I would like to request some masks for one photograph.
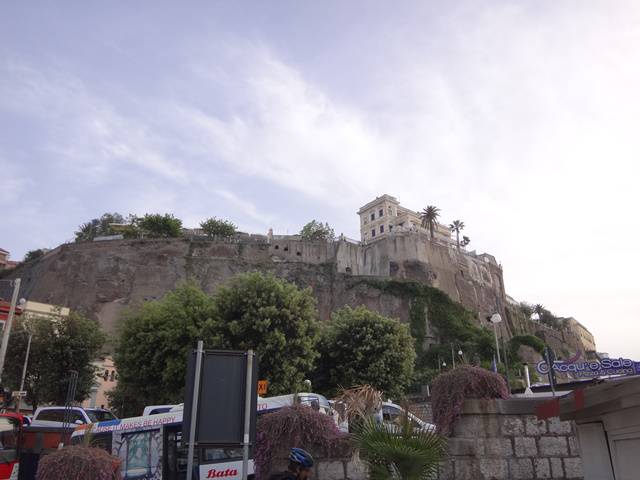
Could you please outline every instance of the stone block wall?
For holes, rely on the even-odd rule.
[[[536,404],[541,400],[511,399],[507,400],[468,400],[464,406],[463,415],[455,423],[453,433],[449,440],[449,457],[444,463],[439,480],[521,480],[550,479],[579,480],[583,479],[582,466],[574,422],[561,422],[557,418],[539,421],[534,413]]]

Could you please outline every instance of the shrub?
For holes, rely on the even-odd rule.
[[[292,447],[304,448],[313,454],[330,457],[342,452],[348,445],[348,436],[340,432],[331,417],[319,412],[308,406],[294,405],[260,417],[257,424],[257,435],[255,453],[256,474],[258,479],[267,479],[272,468],[274,459],[280,457],[285,458]]]
[[[138,218],[133,222],[138,229],[146,235],[150,237],[179,237],[182,233],[182,221],[171,214],[145,214],[143,218]]]
[[[334,230],[328,223],[324,223],[314,220],[313,220],[302,227],[300,234],[303,239],[315,241],[324,240],[335,240],[335,234]]]
[[[503,378],[499,375],[490,371],[477,367],[465,365],[439,375],[432,384],[432,400],[433,418],[439,432],[450,435],[453,424],[462,411],[462,406],[465,399],[470,398],[480,399],[505,398],[509,397],[509,391]]]
[[[365,419],[361,426],[353,436],[354,444],[369,468],[370,478],[374,480],[398,479],[407,480],[423,480],[435,478],[438,472],[439,463],[446,454],[446,439],[431,430],[415,430],[406,412],[401,417],[399,427],[392,426],[377,422],[372,418]]]
[[[229,221],[220,219],[214,217],[206,220],[200,223],[200,227],[208,237],[213,237],[217,236],[222,237],[230,237],[235,234],[237,229],[236,225]]]
[[[92,448],[84,446],[69,446],[42,457],[39,463],[36,478],[38,480],[120,480],[121,476],[119,459],[110,455],[101,448]]]

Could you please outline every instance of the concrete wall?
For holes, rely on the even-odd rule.
[[[563,422],[557,419],[538,421],[534,413],[536,404],[541,400],[511,399],[509,400],[466,400],[462,417],[455,422],[453,434],[449,441],[449,458],[445,461],[439,480],[504,480],[563,479],[579,480],[583,478],[582,465],[574,422]]]

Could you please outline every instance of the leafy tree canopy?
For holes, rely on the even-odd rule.
[[[114,358],[118,370],[119,378],[117,387],[111,394],[111,404],[120,415],[131,415],[140,414],[144,406],[151,404],[178,403],[183,401],[187,357],[201,337],[202,327],[214,317],[213,299],[192,282],[180,286],[160,300],[145,303],[139,308],[128,312],[122,322]],[[213,336],[203,338],[206,348],[218,348],[222,345],[220,339]]]
[[[44,255],[45,251],[44,249],[38,249],[34,250],[31,250],[26,253],[24,258],[24,262],[28,262],[36,259]]]
[[[149,237],[179,237],[182,233],[182,221],[171,214],[165,213],[167,214],[145,214],[144,217],[136,218],[134,222],[135,226],[139,229],[142,234]]]
[[[331,320],[322,330],[319,348],[321,356],[315,382],[320,390],[333,394],[341,386],[346,388],[357,385],[369,384],[393,397],[400,396],[412,381],[415,356],[414,341],[409,332],[409,328],[395,320],[383,316],[362,306],[354,309],[346,307],[334,313]]]
[[[290,393],[302,388],[304,381],[312,370],[316,357],[317,323],[316,302],[309,288],[301,290],[293,284],[270,275],[254,272],[236,276],[216,291],[214,299],[216,313],[214,322],[210,322],[205,329],[204,337],[213,336],[222,338],[225,348],[244,350],[251,348],[255,350],[259,363],[259,376],[269,381],[269,395]]]
[[[77,242],[82,241],[90,241],[99,236],[112,235],[118,233],[113,229],[112,224],[122,224],[126,223],[124,217],[118,213],[105,213],[99,218],[95,218],[79,226],[79,230],[75,232],[75,239]]]
[[[98,355],[105,341],[105,336],[96,322],[72,311],[68,317],[59,316],[51,318],[33,316],[19,319],[15,324],[12,331],[7,354],[6,367],[3,374],[3,383],[16,390],[19,388],[28,340],[28,332],[32,332],[32,339],[25,383],[27,398],[34,406],[44,403],[64,404],[67,392],[69,375],[71,370],[79,371],[75,400],[81,401],[88,397],[95,380],[95,368],[91,363]]]
[[[309,240],[331,240],[335,239],[335,234],[334,230],[328,223],[324,223],[314,220],[312,220],[304,226],[300,232],[300,234],[304,239]]]
[[[212,237],[216,236],[225,237],[229,237],[233,236],[236,232],[237,228],[235,224],[230,221],[221,219],[217,219],[216,217],[212,217],[200,223],[200,227],[204,232],[208,236]]]
[[[123,321],[115,354],[115,360],[119,375],[118,387],[111,394],[111,405],[122,415],[139,414],[144,406],[150,404],[177,403],[183,400],[187,355],[195,346],[198,339],[202,339],[206,348],[217,348],[245,350],[251,348],[257,351],[260,377],[269,380],[269,394],[289,393],[301,387],[316,358],[316,323],[315,300],[309,290],[300,290],[291,283],[258,273],[238,275],[220,288],[212,298],[193,283],[180,286],[161,300],[146,303],[126,315]]]

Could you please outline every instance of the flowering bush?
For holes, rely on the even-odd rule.
[[[315,455],[331,456],[343,450],[348,443],[348,436],[340,432],[331,417],[321,413],[308,406],[300,405],[294,405],[260,417],[257,426],[256,447],[254,453],[257,479],[267,479],[273,465],[273,460],[279,457],[286,458],[290,449],[294,447],[304,448]]]
[[[120,480],[121,476],[120,469],[120,460],[110,455],[104,449],[82,446],[69,446],[42,457],[38,465],[36,480]]]
[[[503,399],[509,397],[509,391],[503,378],[497,374],[479,367],[465,365],[439,375],[432,384],[432,400],[433,418],[439,432],[445,434],[450,434],[455,420],[461,413],[465,398],[486,399],[499,398]]]

